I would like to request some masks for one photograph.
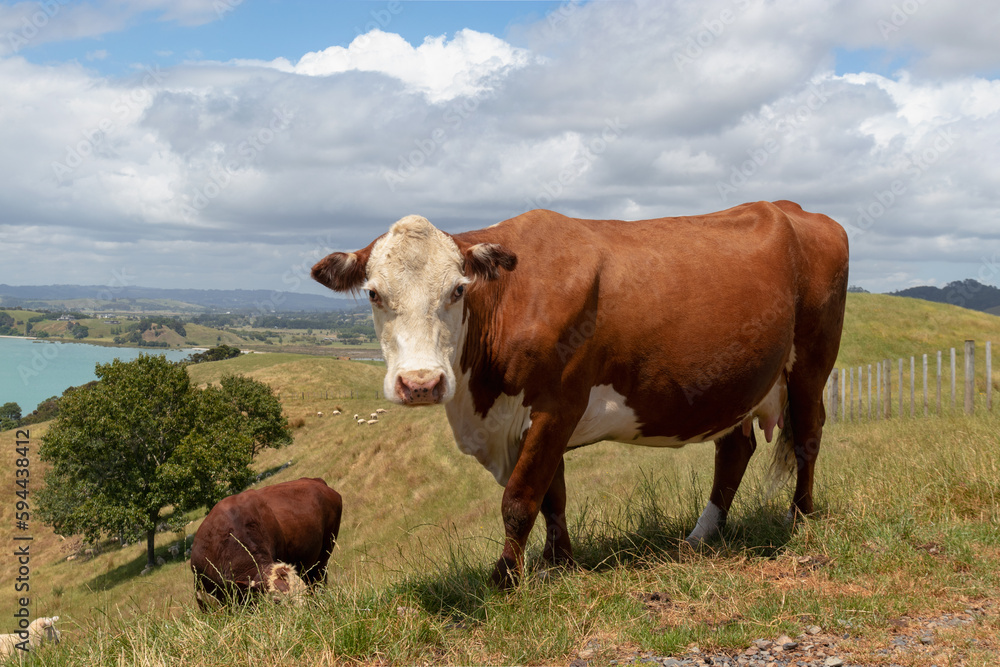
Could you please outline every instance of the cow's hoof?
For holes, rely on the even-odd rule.
[[[510,559],[502,558],[496,563],[491,579],[492,584],[499,589],[504,590],[509,590],[515,588],[521,577],[521,573],[517,563]]]

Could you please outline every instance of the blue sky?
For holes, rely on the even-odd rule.
[[[245,0],[237,4],[232,0],[218,0],[218,11],[208,15],[219,19],[196,25],[185,25],[175,20],[163,20],[163,12],[155,10],[136,14],[123,30],[72,40],[47,43],[23,51],[26,57],[36,63],[58,63],[75,60],[104,75],[122,75],[140,64],[177,65],[186,61],[246,59],[250,58],[268,60],[280,57],[296,59],[306,52],[322,50],[330,46],[346,46],[358,36],[375,28],[399,34],[413,45],[420,45],[427,36],[452,35],[464,27],[505,37],[514,28],[541,20],[559,6],[560,2],[515,0],[470,2],[423,0],[400,2],[371,2],[364,0],[307,1]]]
[[[0,263],[0,283],[116,286],[120,276],[146,286],[324,291],[307,278],[308,268],[326,252],[361,248],[399,218],[417,212],[449,232],[477,228],[541,206],[579,217],[634,219],[711,212],[747,201],[788,199],[840,221],[851,237],[851,282],[876,292],[970,278],[997,285],[1000,274],[1000,46],[1000,11],[974,0],[692,0],[279,2],[268,0],[53,0],[0,3],[0,251],[26,261]]]

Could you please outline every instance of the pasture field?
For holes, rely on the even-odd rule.
[[[374,398],[317,400],[319,389],[376,392],[384,371],[376,365],[296,355],[267,354],[197,365],[188,369],[197,384],[216,382],[227,372],[241,372],[274,385],[296,427],[292,446],[262,453],[257,468],[276,472],[261,485],[312,475],[322,477],[344,496],[344,518],[327,585],[301,607],[267,603],[253,609],[207,615],[197,612],[188,562],[168,556],[167,546],[192,537],[204,513],[193,514],[182,534],[162,533],[156,543],[167,564],[142,577],[144,547],[107,544],[97,554],[82,554],[79,538],[62,539],[33,522],[31,597],[32,615],[60,615],[63,644],[38,654],[37,665],[569,664],[583,652],[589,665],[607,665],[645,652],[679,656],[695,644],[704,652],[740,653],[757,638],[794,637],[813,624],[834,636],[847,665],[996,665],[1000,650],[1000,411],[827,425],[817,469],[817,513],[791,527],[784,521],[792,490],[786,485],[770,498],[764,476],[771,448],[762,438],[722,536],[695,553],[682,542],[704,505],[711,483],[714,448],[709,443],[667,451],[603,443],[567,453],[568,514],[579,569],[551,572],[535,566],[516,591],[492,591],[487,581],[503,537],[498,508],[502,490],[475,460],[457,451],[441,407],[406,410]],[[4,496],[0,498],[0,542],[13,545],[13,431],[0,434]],[[16,569],[11,558],[0,556],[0,618],[12,618]],[[976,623],[918,630],[913,620],[967,611],[975,612]],[[866,360],[888,355],[877,340],[857,346],[853,324],[845,330],[845,349]],[[46,425],[31,426],[33,489],[40,485],[43,469],[36,456]],[[897,331],[912,332],[929,318],[897,314]],[[389,409],[377,425],[358,426],[350,416]],[[538,564],[543,535],[534,531],[528,562]],[[850,295],[849,318],[872,296]],[[918,631],[932,636],[927,645],[914,636]],[[895,640],[913,638],[904,653]]]
[[[983,345],[986,340],[992,340],[995,347],[1000,345],[1000,316],[922,300],[878,294],[861,294],[849,293],[840,352],[837,363],[838,367],[866,365],[885,359],[895,360],[916,355],[918,367],[921,361],[920,355],[926,353],[930,360],[938,350],[943,351],[946,366],[949,348],[955,347],[959,358],[959,374],[961,370],[962,342],[967,339],[974,339],[977,344],[977,376],[981,377],[984,366],[982,356]],[[1000,378],[1000,360],[994,359],[994,378]]]

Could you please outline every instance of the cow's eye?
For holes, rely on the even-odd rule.
[[[383,303],[381,297],[377,291],[369,289],[368,294],[370,301],[375,305],[379,306]]]
[[[463,297],[465,289],[465,284],[458,284],[454,289],[451,296],[451,303],[455,303]]]

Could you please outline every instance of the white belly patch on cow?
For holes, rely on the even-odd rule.
[[[706,433],[691,439],[683,439],[672,436],[643,437],[641,433],[641,426],[633,410],[626,405],[626,399],[610,385],[599,385],[591,389],[588,405],[586,410],[569,440],[568,447],[572,448],[605,440],[611,440],[629,444],[658,447],[679,447],[692,443],[713,440],[728,432],[732,427],[718,433]]]
[[[525,432],[531,424],[531,407],[523,405],[524,393],[514,396],[500,394],[485,417],[476,413],[472,395],[469,389],[469,372],[456,382],[455,396],[446,406],[446,412],[460,451],[476,458],[495,478],[500,485],[506,486],[520,453],[521,442]]]
[[[531,425],[531,406],[523,406],[524,394],[499,396],[485,417],[476,413],[472,395],[468,388],[469,372],[457,381],[455,396],[446,406],[446,412],[460,451],[476,458],[495,478],[499,484],[505,487],[517,462],[524,434]],[[692,443],[711,441],[721,437],[739,425],[739,421],[724,430],[712,433],[707,432],[687,439],[670,436],[643,437],[641,433],[641,426],[633,410],[627,406],[623,395],[615,391],[611,385],[600,385],[591,389],[587,408],[568,441],[567,447],[572,448],[607,440],[644,446],[677,448]]]

